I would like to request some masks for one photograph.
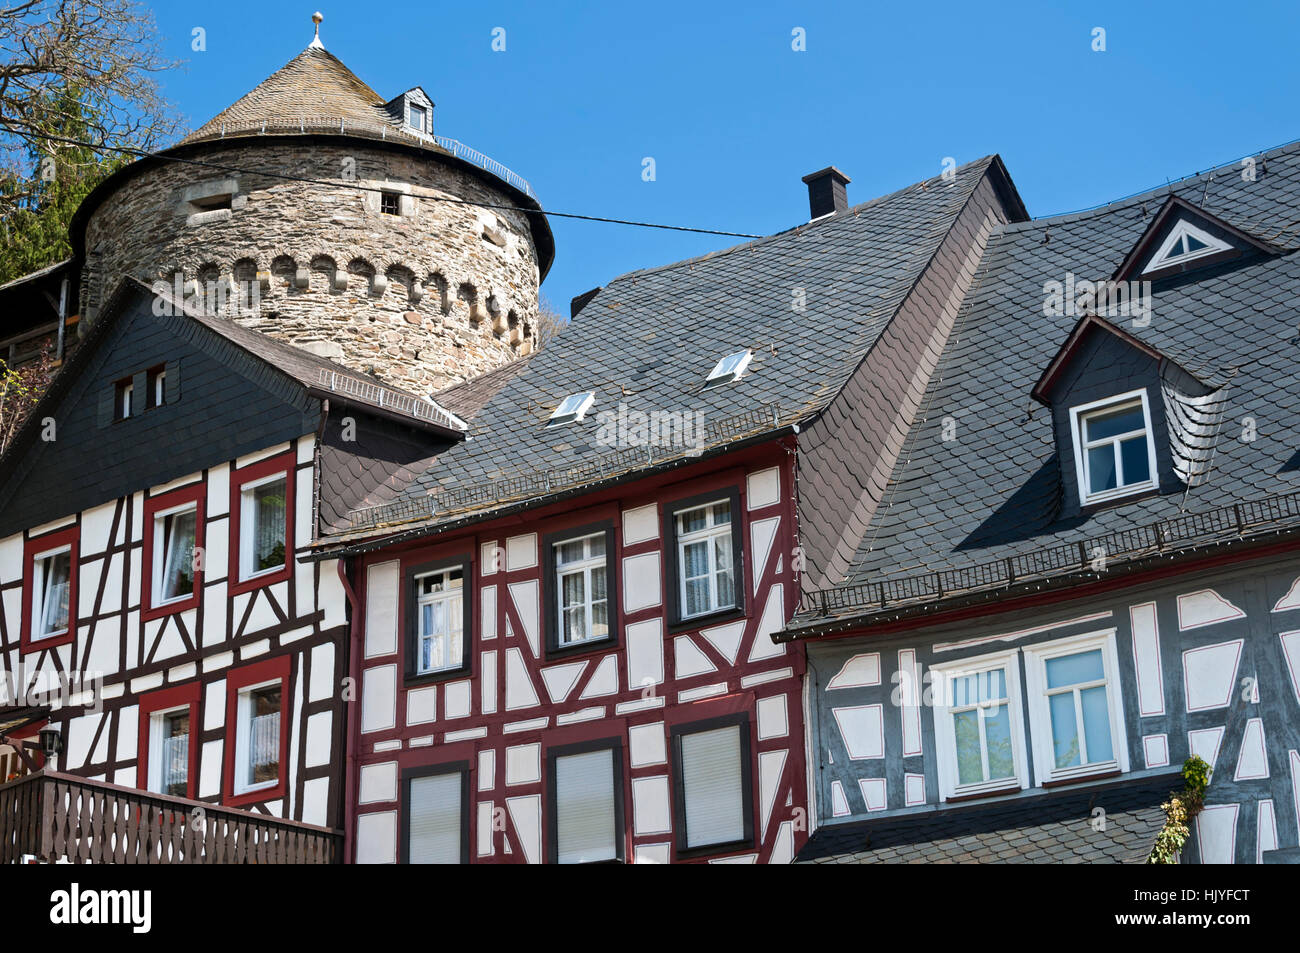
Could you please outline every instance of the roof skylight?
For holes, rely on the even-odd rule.
[[[556,408],[548,420],[547,426],[551,427],[581,421],[587,411],[594,402],[595,396],[594,392],[588,391],[572,394],[565,398]]]
[[[719,360],[706,379],[705,387],[712,387],[736,381],[742,376],[751,361],[753,354],[752,349],[747,349],[726,356]]]

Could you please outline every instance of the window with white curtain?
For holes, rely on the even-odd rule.
[[[610,634],[607,583],[606,533],[603,531],[579,538],[554,543],[558,624],[558,645],[565,646],[608,638]]]
[[[465,854],[464,833],[467,827],[467,806],[464,802],[464,773],[461,769],[409,777],[407,783],[407,799],[405,815],[406,862],[423,864],[462,864]]]
[[[38,554],[33,558],[33,571],[32,590],[35,602],[33,606],[34,638],[48,638],[66,633],[69,627],[71,576],[71,546],[64,546],[55,550]]]
[[[194,550],[196,543],[197,519],[197,505],[192,502],[154,515],[153,566],[154,606],[192,596],[194,589]]]
[[[683,829],[678,830],[679,847],[690,850],[740,843],[753,837],[749,817],[749,802],[748,728],[746,723],[734,723],[718,727],[695,730],[687,727],[676,734],[677,786],[676,797]]]
[[[166,711],[153,713],[150,718],[149,790],[177,797],[187,797],[189,788],[190,707],[188,705]]]
[[[464,664],[464,569],[456,568],[422,574],[415,577],[417,599],[416,606],[417,620],[415,674],[428,674],[459,669]]]
[[[559,863],[590,863],[621,859],[620,841],[622,836],[618,800],[621,796],[619,748],[607,747],[594,750],[555,755],[553,759],[553,815],[554,859]]]
[[[280,776],[282,682],[277,679],[270,682],[242,689],[238,695],[237,716],[239,720],[236,745],[235,775],[236,794],[276,786]]]
[[[241,488],[240,567],[241,580],[284,568],[288,549],[287,532],[287,474],[279,473],[244,484]]]
[[[737,606],[734,562],[731,501],[724,499],[677,512],[675,518],[680,615],[684,619]]]

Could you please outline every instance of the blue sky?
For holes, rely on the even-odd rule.
[[[322,2],[324,45],[385,98],[419,84],[436,100],[435,131],[464,141],[528,178],[547,209],[765,234],[786,229],[807,219],[806,173],[834,164],[851,176],[850,202],[861,202],[939,173],[945,156],[962,162],[1000,152],[1033,217],[1085,208],[1298,138],[1296,42],[1300,34],[1300,4],[1180,2],[818,3],[774,2],[532,3],[372,1],[331,7]],[[156,0],[153,7],[167,54],[188,62],[165,78],[165,91],[194,127],[209,119],[298,53],[312,39],[311,5],[229,0],[217,6]],[[553,219],[558,257],[542,291],[566,317],[569,298],[622,273],[704,253],[740,240]],[[190,49],[195,27],[206,30],[206,51]],[[794,28],[805,30],[806,51],[791,50]],[[495,27],[505,28],[505,52],[491,49]],[[643,158],[655,159],[656,180],[642,180]],[[1105,52],[1092,50],[1095,27],[1105,29]]]

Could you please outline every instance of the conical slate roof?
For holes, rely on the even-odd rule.
[[[398,131],[402,128],[399,119],[385,109],[385,101],[337,58],[320,46],[313,44],[247,94],[184,139],[185,144],[244,134],[259,134],[263,132],[324,131],[367,133],[378,135],[384,126]]]

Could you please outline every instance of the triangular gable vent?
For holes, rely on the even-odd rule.
[[[1144,275],[1188,262],[1220,252],[1233,250],[1233,246],[1184,220],[1177,223],[1163,243],[1148,261],[1143,271]]]

